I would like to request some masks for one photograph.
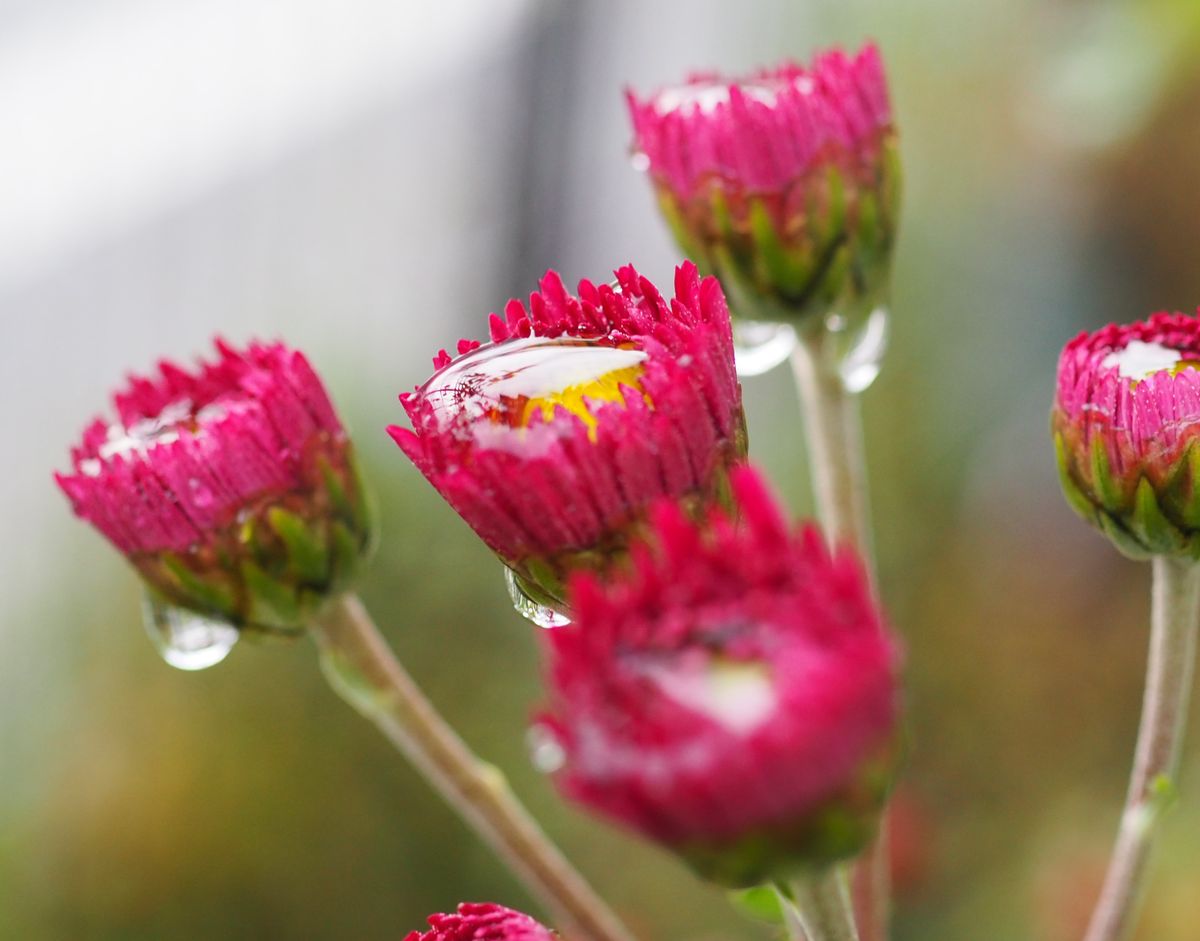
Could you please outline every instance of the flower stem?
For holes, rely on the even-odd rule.
[[[805,878],[796,880],[787,886],[779,889],[790,937],[794,941],[860,941],[852,912],[845,874],[840,868],[832,867]]]
[[[850,543],[859,551],[873,587],[876,581],[868,507],[866,475],[859,396],[847,390],[838,368],[836,343],[824,329],[800,333],[791,359],[799,393],[813,484],[817,517],[831,545]],[[888,820],[885,808],[876,839],[853,866],[850,888],[862,941],[885,941],[888,935],[890,880],[888,868]]]
[[[440,715],[400,665],[357,597],[348,593],[332,603],[311,629],[319,648],[322,669],[334,690],[363,716],[373,721],[395,746],[409,758],[431,784],[525,884],[532,895],[550,911],[565,937],[578,941],[632,941],[632,935],[552,843],[511,791],[501,770],[479,760]]]
[[[872,551],[866,492],[866,472],[862,441],[861,421],[857,395],[847,391],[838,370],[833,342],[828,334],[822,331],[801,333],[792,356],[792,364],[799,392],[815,496],[816,513],[829,541],[833,543],[851,542],[860,552],[873,574]]]
[[[1200,563],[1157,555],[1153,561],[1151,632],[1144,699],[1132,774],[1119,832],[1099,900],[1086,933],[1085,941],[1122,941],[1132,935],[1157,823],[1172,796],[1192,681],[1200,600]]]

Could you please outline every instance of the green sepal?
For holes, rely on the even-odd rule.
[[[1061,487],[1068,503],[1075,512],[1088,522],[1098,526],[1097,508],[1077,484],[1072,474],[1064,440],[1061,433],[1057,432],[1054,435],[1054,442],[1057,466]]]
[[[775,224],[763,199],[754,198],[750,202],[749,219],[757,256],[762,265],[765,278],[775,289],[786,295],[798,295],[804,290],[812,274],[812,257],[805,257],[808,253],[784,245],[776,230]]]
[[[261,625],[293,626],[302,620],[303,613],[296,590],[291,586],[270,575],[250,559],[242,560],[240,568],[248,596],[248,608],[246,621]]]
[[[731,888],[747,888],[773,881],[785,881],[857,854],[872,840],[876,827],[876,813],[864,814],[849,807],[833,804],[796,826],[770,827],[744,834],[732,843],[695,842],[674,847],[682,858],[701,878]]]
[[[880,225],[880,213],[878,203],[874,194],[869,191],[859,192],[857,208],[857,223],[855,237],[867,246],[874,246],[879,239]]]
[[[362,473],[361,465],[355,454],[351,452],[348,457],[349,469],[355,490],[354,510],[353,521],[358,532],[365,534],[362,544],[364,551],[368,551],[374,544],[374,535],[377,529],[377,514],[373,492],[367,485]]]
[[[1185,530],[1200,530],[1200,441],[1193,440],[1188,446],[1185,455],[1177,463],[1164,490],[1162,501],[1164,505],[1164,511],[1174,518],[1179,520],[1181,528]]]
[[[308,526],[302,518],[282,507],[277,506],[269,509],[267,515],[268,523],[284,543],[289,568],[302,580],[312,585],[323,585],[328,579],[330,564],[330,556],[322,538]]]
[[[846,188],[843,175],[836,165],[830,165],[826,178],[829,203],[826,213],[823,236],[823,241],[828,243],[840,238],[846,221]]]
[[[174,553],[165,551],[159,558],[161,565],[178,585],[177,603],[184,602],[188,607],[209,613],[219,614],[224,617],[231,617],[237,609],[236,596],[233,588],[222,581],[203,578],[192,572],[184,560]]]
[[[716,188],[711,191],[711,198],[710,205],[712,213],[712,220],[716,231],[724,242],[730,245],[734,244],[736,234],[732,216],[726,196],[720,188]]]
[[[353,534],[348,527],[339,522],[334,522],[330,528],[330,536],[332,544],[332,561],[330,577],[330,583],[333,588],[341,588],[351,583],[363,556],[364,547],[360,539]]]
[[[1153,554],[1177,554],[1185,549],[1187,541],[1184,535],[1162,512],[1154,489],[1149,480],[1144,477],[1139,480],[1134,497],[1134,508],[1129,520],[1129,527],[1142,545]]]
[[[662,214],[674,238],[683,250],[685,256],[692,258],[702,267],[706,267],[702,262],[705,258],[705,252],[702,244],[693,234],[687,225],[677,202],[668,190],[660,189],[658,197],[658,203]]]
[[[745,832],[733,841],[695,841],[673,847],[687,864],[703,878],[728,888],[744,889],[776,882],[786,882],[857,855],[871,842],[877,831],[880,812],[885,803],[904,749],[902,732],[861,768],[856,778],[842,791],[798,819]]]
[[[1121,553],[1134,560],[1145,560],[1150,558],[1154,555],[1117,519],[1107,512],[1101,510],[1097,515],[1097,521],[1101,530],[1113,543]]]
[[[1123,488],[1112,472],[1104,439],[1102,435],[1094,435],[1091,439],[1089,450],[1089,459],[1092,489],[1101,507],[1111,512],[1120,512],[1127,508],[1128,502]]]
[[[317,457],[318,470],[321,476],[323,486],[336,515],[348,523],[354,522],[356,515],[355,508],[343,484],[340,476],[334,469],[327,456],[323,454]]]

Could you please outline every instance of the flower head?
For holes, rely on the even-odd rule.
[[[92,524],[135,565],[152,590],[167,602],[253,630],[295,631],[328,594],[345,586],[370,544],[369,515],[349,440],[316,374],[303,355],[280,344],[252,344],[241,351],[217,340],[217,358],[190,371],[164,360],[153,378],[134,377],[114,397],[116,420],[95,420],[72,452],[73,472],[55,477],[78,515]]]
[[[1158,313],[1143,321],[1127,325],[1109,325],[1093,333],[1082,333],[1068,343],[1060,355],[1052,423],[1062,484],[1072,508],[1108,535],[1122,552],[1137,559],[1156,554],[1200,556],[1200,376],[1200,318],[1182,314]]]
[[[407,935],[403,941],[555,941],[556,935],[529,916],[493,903],[461,903],[454,914],[433,914],[427,919],[432,929],[423,933],[415,931]]]
[[[729,315],[717,280],[700,278],[690,262],[676,270],[675,299],[669,300],[631,267],[619,269],[614,286],[580,282],[577,297],[568,293],[557,274],[549,272],[526,306],[511,300],[504,319],[491,315],[491,344],[460,341],[458,359],[439,354],[436,374],[414,393],[400,396],[413,427],[388,429],[405,453],[451,505],[518,576],[529,593],[559,606],[565,599],[564,579],[576,569],[606,570],[620,557],[650,503],[661,497],[704,503],[722,490],[727,466],[745,453],[744,421],[734,367]]]
[[[683,250],[719,276],[738,314],[805,324],[834,310],[849,321],[859,318],[878,304],[887,279],[898,213],[899,175],[895,136],[882,63],[875,45],[867,45],[854,57],[835,50],[818,55],[810,68],[791,63],[732,79],[707,72],[643,98],[630,91],[627,96],[638,160],[648,169],[665,216]]]
[[[654,514],[654,548],[635,547],[633,571],[603,586],[587,575],[571,582],[576,622],[549,634],[551,706],[538,731],[554,738],[564,758],[556,780],[564,794],[680,853],[704,876],[729,885],[753,885],[854,853],[870,838],[896,752],[898,652],[871,597],[862,566],[849,550],[831,556],[814,527],[790,531],[755,470],[742,467],[731,478],[742,525],[716,511],[702,528],[665,503]]]

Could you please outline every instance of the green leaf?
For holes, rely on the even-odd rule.
[[[728,892],[727,896],[734,909],[754,919],[774,924],[782,924],[785,920],[781,901],[775,889],[765,885],[742,890]]]

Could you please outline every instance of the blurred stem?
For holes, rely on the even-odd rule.
[[[778,888],[790,938],[794,941],[859,941],[859,935],[852,912],[845,873],[840,867],[831,867]]]
[[[799,392],[818,518],[829,542],[835,544],[850,542],[857,548],[873,577],[872,546],[867,508],[865,461],[863,451],[859,396],[846,390],[838,368],[835,339],[823,329],[801,332],[791,359]]]
[[[1172,798],[1193,675],[1198,617],[1200,613],[1200,563],[1157,555],[1153,561],[1151,631],[1144,698],[1132,774],[1119,832],[1099,899],[1084,941],[1122,941],[1132,936],[1157,823]]]
[[[786,885],[776,884],[775,889],[778,896],[787,938],[791,941],[809,941],[809,939],[791,896],[791,891]]]
[[[400,665],[357,597],[348,593],[331,603],[311,629],[319,648],[322,671],[336,692],[362,715],[371,720],[418,769],[451,806],[520,878],[533,896],[545,906],[566,938],[581,941],[632,941],[632,935],[553,844],[513,794],[501,770],[479,760],[440,715]]]
[[[873,587],[876,581],[868,506],[866,473],[859,396],[847,390],[839,370],[836,340],[823,327],[801,332],[791,359],[800,397],[818,520],[830,545],[851,544],[859,551]],[[878,836],[854,865],[851,878],[851,890],[857,921],[863,941],[885,941],[888,935],[890,880],[888,868],[888,815],[885,807],[880,820]]]

